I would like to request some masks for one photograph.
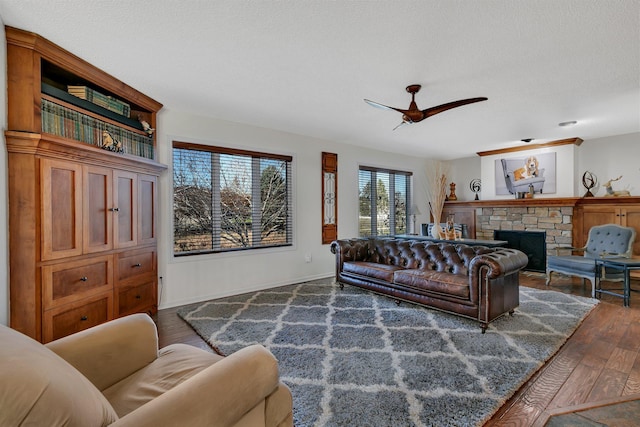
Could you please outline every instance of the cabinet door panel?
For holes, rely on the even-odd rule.
[[[579,236],[575,236],[580,239],[576,241],[576,245],[581,247],[585,245],[587,241],[589,230],[594,226],[606,224],[620,224],[619,216],[619,209],[607,206],[600,207],[592,206],[585,206],[583,210],[582,219],[583,223],[582,228],[582,234]]]
[[[623,211],[624,217],[624,225],[632,227],[636,230],[636,239],[634,243],[633,253],[635,257],[636,256],[640,255],[640,207],[626,209]],[[636,274],[636,276],[640,276],[640,274]]]
[[[449,215],[454,215],[454,222],[459,224],[463,224],[467,226],[468,238],[475,239],[476,237],[476,215],[475,208],[460,207],[450,206],[445,206],[442,211],[441,222],[445,221]]]
[[[137,245],[137,178],[136,174],[122,171],[114,171],[114,199],[116,211],[116,219],[114,223],[114,233],[117,248],[123,248]]]
[[[112,195],[112,171],[106,168],[90,167],[85,166],[84,171],[84,221],[85,225],[84,230],[84,252],[88,253],[113,249],[112,226],[113,228]]]
[[[41,224],[42,240],[42,260],[48,260],[78,255],[82,254],[82,167],[75,163],[49,159],[41,159],[41,196],[42,220]]]
[[[156,243],[156,215],[157,193],[157,177],[148,175],[138,175],[139,188],[138,207],[138,244]]]

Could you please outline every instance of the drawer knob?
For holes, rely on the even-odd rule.
[[[133,268],[137,268],[141,267],[141,263],[137,263],[132,266]]]
[[[84,282],[88,281],[88,278],[85,276],[81,277],[80,280]]]
[[[117,208],[110,208],[109,211],[115,212],[119,212],[119,208],[115,207]]]
[[[141,295],[136,295],[135,298],[137,299],[141,299]]]
[[[80,320],[83,321],[84,321],[88,320],[87,316],[82,316]]]

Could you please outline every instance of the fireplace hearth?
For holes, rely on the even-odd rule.
[[[503,240],[508,242],[507,247],[520,250],[526,254],[529,260],[527,265],[523,270],[538,272],[546,272],[546,231],[505,230],[494,230],[494,240]]]

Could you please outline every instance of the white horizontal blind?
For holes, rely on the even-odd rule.
[[[377,168],[361,166],[359,170],[359,237],[384,236],[407,233],[407,227],[408,209],[410,205],[410,182],[411,172],[388,170]]]
[[[291,245],[293,240],[291,209],[292,204],[291,189],[291,157],[217,147],[205,146],[173,141],[174,213],[174,255],[186,255]]]

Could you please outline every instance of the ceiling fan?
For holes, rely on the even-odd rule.
[[[416,84],[405,87],[407,92],[411,93],[412,99],[408,109],[401,109],[388,106],[366,99],[363,100],[370,105],[379,108],[396,111],[402,113],[402,122],[392,130],[394,130],[406,124],[416,123],[434,115],[464,105],[487,100],[489,98],[483,97],[472,98],[460,100],[447,103],[421,110],[417,107],[415,100],[415,94],[420,91],[422,85]]]

